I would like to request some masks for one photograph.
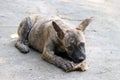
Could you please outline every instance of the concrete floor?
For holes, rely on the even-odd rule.
[[[120,80],[120,51],[120,34],[120,1],[118,0],[65,0],[0,0],[0,80]],[[37,52],[32,50],[29,54],[21,54],[14,46],[15,40],[17,39],[12,39],[10,36],[18,31],[17,30],[19,23],[23,17],[31,15],[32,14],[42,14],[50,16],[52,15],[56,15],[60,17],[70,23],[76,24],[76,25],[80,23],[83,19],[90,17],[94,17],[94,19],[85,32],[86,38],[86,45],[89,68],[89,70],[85,72],[75,72],[67,73],[56,67],[48,63],[47,63],[41,59],[41,55]]]

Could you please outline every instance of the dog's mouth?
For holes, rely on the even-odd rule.
[[[72,61],[75,63],[80,63],[84,61],[85,59],[85,57],[83,56],[75,56],[77,57],[73,56],[71,57],[70,55],[69,57],[71,60]]]
[[[72,61],[75,63],[80,63],[84,61],[83,59],[79,59],[73,58],[69,56],[68,55],[66,52],[55,52],[56,55],[61,57],[67,60]]]
[[[80,63],[84,61],[85,60],[73,60],[74,63]]]

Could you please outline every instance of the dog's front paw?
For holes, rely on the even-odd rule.
[[[83,73],[85,71],[88,70],[88,66],[87,63],[82,63],[80,69]]]
[[[75,65],[73,62],[64,62],[66,63],[62,63],[64,64],[62,65],[65,71],[67,72],[71,72],[73,68]]]

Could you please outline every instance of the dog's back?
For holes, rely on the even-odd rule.
[[[57,17],[58,18],[54,17],[48,17],[42,16],[44,17],[38,16],[31,16],[30,19],[31,17],[32,27],[32,28],[30,32],[29,31],[28,41],[30,45],[31,46],[36,49],[40,51],[41,52],[43,52],[44,44],[45,46],[45,41],[48,39],[53,40],[51,39],[56,40],[57,35],[53,27],[52,22],[53,21],[54,21],[61,25],[61,27],[65,27],[65,24]]]

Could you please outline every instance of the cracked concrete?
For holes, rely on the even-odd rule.
[[[120,30],[120,5],[120,1],[118,0],[68,0],[1,0],[0,3],[0,46],[0,79],[3,80],[119,80],[120,74],[120,55],[119,50],[120,52],[120,34],[119,36]],[[86,38],[86,46],[89,65],[89,70],[85,72],[75,72],[67,73],[58,68],[51,64],[47,63],[41,59],[41,55],[40,53],[33,50],[28,54],[22,54],[14,47],[15,39],[10,38],[10,35],[16,33],[17,31],[18,25],[22,18],[26,16],[32,15],[33,14],[39,14],[51,16],[57,15],[66,21],[73,24],[78,25],[81,21],[82,20],[89,17],[94,17],[94,19],[85,32]]]

